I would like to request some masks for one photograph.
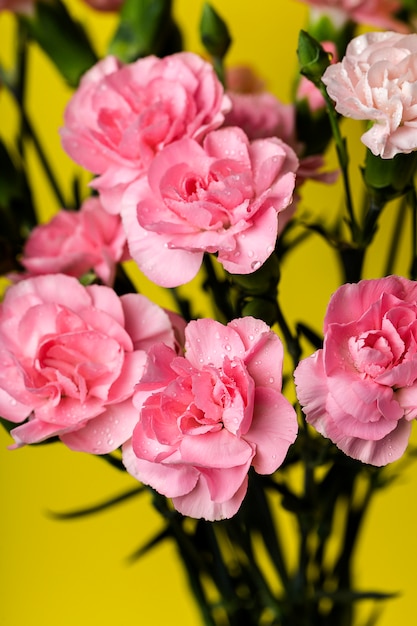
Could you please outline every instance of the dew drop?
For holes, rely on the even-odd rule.
[[[254,255],[254,251],[252,250],[248,250],[248,252],[247,253],[249,258],[252,258]]]
[[[259,260],[251,263],[251,268],[255,271],[261,267],[261,262]]]

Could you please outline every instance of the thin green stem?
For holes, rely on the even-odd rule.
[[[330,123],[333,137],[335,142],[336,150],[339,163],[342,174],[344,189],[346,206],[349,217],[349,221],[352,237],[354,243],[359,243],[361,238],[360,230],[355,217],[350,182],[348,169],[349,161],[349,157],[346,148],[345,139],[341,136],[337,113],[334,108],[333,102],[329,96],[323,83],[320,83],[320,90],[325,100]]]
[[[399,241],[401,232],[403,227],[406,214],[407,204],[407,197],[403,196],[401,200],[400,205],[398,210],[398,214],[392,232],[391,240],[385,265],[384,274],[386,276],[392,274],[394,270],[394,265],[398,248]],[[414,252],[416,247],[413,247]]]
[[[414,186],[407,195],[409,203],[410,203],[412,212],[412,259],[409,272],[410,279],[416,280],[417,276],[417,200],[416,191]]]

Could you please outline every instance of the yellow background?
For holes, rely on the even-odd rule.
[[[130,566],[125,559],[160,528],[159,517],[153,512],[148,496],[144,495],[99,515],[69,523],[48,518],[48,511],[67,511],[97,503],[135,485],[132,478],[111,468],[100,459],[67,450],[64,446],[52,445],[8,451],[9,437],[0,430],[0,486],[1,492],[0,547],[0,626],[93,626],[129,623],[147,626],[163,626],[167,624],[198,625],[200,621],[173,545],[166,544]],[[380,626],[415,625],[416,550],[417,546],[417,470],[410,464],[395,484],[376,498],[361,537],[355,571],[359,587],[401,592],[402,596],[385,604]],[[230,25],[234,42],[228,58],[228,64],[250,62],[267,81],[268,87],[284,100],[288,100],[295,70],[298,29],[306,24],[306,6],[294,0],[259,0],[255,3],[236,0],[212,1]],[[319,330],[330,293],[337,287],[338,275],[334,257],[319,238],[313,238],[285,265],[281,288],[282,306],[292,319],[308,319]],[[57,132],[62,123],[63,110],[70,93],[62,84],[53,67],[35,47],[30,57],[29,111],[61,182],[67,190],[75,167],[62,152]],[[94,35],[102,53],[114,27],[114,17],[92,11],[80,0],[70,0],[69,7]],[[175,0],[176,12],[186,34],[186,48],[201,52],[197,32],[202,3],[198,0]],[[340,204],[335,191],[311,184],[305,192],[305,203],[314,210],[331,216]],[[31,167],[36,178],[36,199],[43,216],[52,215],[57,208],[42,175],[37,171],[34,157]],[[0,134],[12,142],[15,113],[7,95],[3,90],[0,94]],[[0,16],[0,56],[10,64],[10,49],[13,32],[13,18],[3,12]],[[367,275],[378,275],[381,250],[392,223],[388,216],[372,252],[374,263],[367,265]],[[353,125],[348,127],[350,146],[359,145],[359,130]],[[407,257],[397,271],[406,272]],[[171,305],[166,296],[161,304]]]

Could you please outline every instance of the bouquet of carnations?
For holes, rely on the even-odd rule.
[[[294,82],[294,102],[285,105],[274,96],[250,68],[227,66],[231,29],[209,3],[203,7],[200,30],[206,57],[185,50],[170,0],[137,0],[88,2],[98,10],[119,11],[118,24],[105,57],[98,59],[89,37],[61,0],[0,1],[0,9],[15,11],[17,26],[15,65],[11,71],[0,68],[0,85],[12,94],[20,121],[15,147],[0,143],[1,273],[7,283],[0,309],[0,416],[12,439],[11,448],[58,441],[72,450],[100,456],[138,481],[135,495],[148,490],[165,525],[141,552],[173,538],[206,626],[354,626],[356,602],[389,598],[385,591],[357,589],[351,563],[359,532],[373,495],[390,481],[385,467],[413,453],[408,448],[412,422],[417,416],[417,205],[414,177],[417,165],[417,34],[413,32],[414,2],[403,0],[310,0],[310,20],[298,41],[299,75]],[[61,140],[64,151],[92,176],[88,188],[75,183],[72,201],[66,200],[26,109],[27,55],[32,44],[39,46],[74,91],[65,109]],[[329,301],[321,333],[311,325],[306,311],[289,321],[279,285],[289,256],[314,232],[332,249],[340,268],[340,285]],[[310,218],[303,207],[303,185],[310,180],[325,186],[342,180],[343,197],[335,222]],[[399,215],[381,276],[363,279],[363,269],[386,205],[396,201]],[[25,165],[28,143],[34,149],[56,198],[57,213],[42,225]],[[365,155],[360,182],[361,207],[356,206],[357,190],[353,188],[342,118],[363,119]],[[280,509],[292,516],[297,565],[289,562],[279,525]],[[174,305],[170,311],[141,293],[141,276],[170,292]],[[409,261],[408,277],[393,274],[398,245],[406,236]],[[330,145],[337,151],[338,168],[328,168],[325,156]],[[201,287],[189,296],[181,289],[197,277]],[[201,293],[211,302],[211,313],[201,312]]]

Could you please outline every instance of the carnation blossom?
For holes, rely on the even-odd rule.
[[[411,428],[410,421],[417,416],[417,283],[401,277],[391,276],[386,278],[367,280],[341,286],[331,298],[325,318],[323,348],[301,361],[295,372],[297,395],[309,423],[351,457],[372,465],[383,466],[401,457],[407,447]]]
[[[294,188],[298,160],[292,149],[277,138],[261,139],[251,143],[240,128],[226,128],[208,133],[202,145],[187,137],[166,147],[154,159],[147,174],[129,186],[123,197],[122,215],[131,256],[150,279],[161,286],[172,287],[186,283],[197,274],[205,252],[217,253],[219,262],[231,273],[246,274],[256,271],[273,252],[278,231],[278,214],[290,205]]]
[[[185,515],[212,520],[228,518],[236,513],[246,493],[249,467],[261,474],[271,474],[281,465],[297,433],[297,419],[294,409],[281,393],[283,349],[279,339],[264,322],[251,317],[233,320],[225,326],[209,318],[190,322],[185,329],[185,356],[179,356],[167,346],[157,345],[150,349],[144,375],[136,387],[134,403],[139,412],[139,420],[134,430],[132,440],[123,446],[123,460],[128,472],[172,500],[175,508]]]
[[[188,52],[181,52],[161,59],[150,56],[125,65],[111,55],[100,61],[84,75],[65,112],[65,125],[61,132],[63,147],[74,160],[88,170],[99,175],[91,184],[100,193],[105,209],[112,213],[119,213],[121,195],[126,186],[147,170],[155,155],[165,146],[185,136],[201,141],[206,133],[222,124],[225,112],[230,108],[230,103],[211,65],[195,54]]]
[[[116,264],[129,258],[126,243],[126,236],[121,221],[120,216],[107,213],[102,206],[99,198],[93,197],[85,200],[79,211],[60,210],[48,223],[35,227],[26,241],[21,262],[30,275],[36,275],[54,273],[64,273],[72,276],[79,277],[91,270],[106,284],[110,286],[114,283]]]
[[[417,70],[415,61],[417,53],[417,34],[404,35],[392,32],[373,32],[361,35],[353,39],[348,45],[345,56],[341,61],[327,68],[322,79],[329,95],[335,102],[336,110],[343,115],[355,119],[372,121],[373,125],[361,138],[363,143],[375,154],[389,160],[399,153],[409,153],[417,149]]]
[[[320,11],[329,15],[337,25],[342,23],[347,20],[351,20],[359,24],[365,24],[387,29],[406,30],[405,24],[395,18],[395,14],[402,8],[401,2],[397,0],[300,0]]]
[[[134,386],[141,376],[146,358],[145,350],[155,342],[164,342],[172,349],[177,343],[169,314],[140,294],[128,294],[119,298],[110,287],[95,285],[84,287],[75,278],[60,274],[30,278],[10,287],[0,307],[0,416],[19,425],[11,431],[17,446],[38,442],[56,436],[72,449],[98,454],[104,454],[114,450],[130,438],[137,418],[137,413],[132,404]]]

